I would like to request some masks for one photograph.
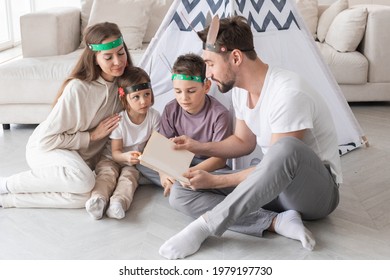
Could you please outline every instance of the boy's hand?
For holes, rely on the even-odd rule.
[[[170,190],[172,186],[175,182],[175,179],[165,174],[160,173],[160,180],[161,184],[164,189],[164,197],[168,196],[170,194]]]
[[[179,150],[186,150],[196,153],[197,150],[200,143],[201,142],[196,141],[185,135],[184,135],[170,139],[176,144],[174,147],[174,149]]]

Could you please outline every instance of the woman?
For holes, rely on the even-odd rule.
[[[116,78],[122,75],[126,67],[132,67],[132,61],[117,24],[105,22],[90,27],[85,32],[84,39],[86,46],[69,78],[63,84],[56,99],[54,107],[45,121],[36,128],[28,142],[26,150],[26,159],[32,170],[13,175],[7,178],[0,178],[0,206],[5,207],[83,208],[95,183],[93,170],[111,131],[117,127],[120,118],[117,113],[122,109],[117,93]]]

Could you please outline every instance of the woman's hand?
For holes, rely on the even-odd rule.
[[[109,135],[118,125],[120,120],[120,116],[117,114],[115,114],[101,121],[98,126],[91,131],[90,132],[90,141],[97,141],[102,139]]]

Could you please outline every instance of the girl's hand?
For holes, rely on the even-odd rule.
[[[126,157],[126,162],[130,165],[135,165],[140,163],[139,157],[141,154],[140,152],[136,151],[130,151],[122,154]]]
[[[118,125],[120,120],[120,116],[117,114],[115,114],[101,121],[98,126],[93,129],[90,133],[90,141],[97,141],[102,139],[109,135]]]

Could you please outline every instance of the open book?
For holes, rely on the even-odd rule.
[[[186,150],[174,150],[174,143],[158,132],[154,131],[148,141],[141,156],[139,157],[140,163],[145,166],[158,172],[164,173],[174,178],[179,181],[189,184],[189,180],[181,175],[187,171],[190,166],[192,160],[195,154]]]

